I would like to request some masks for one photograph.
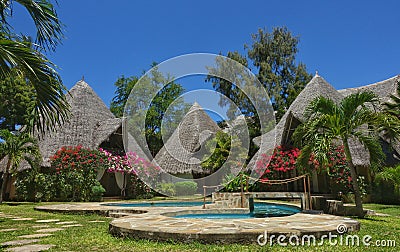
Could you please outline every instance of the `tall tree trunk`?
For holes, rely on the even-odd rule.
[[[8,157],[8,160],[6,168],[2,176],[2,185],[0,191],[0,203],[2,203],[5,198],[5,195],[8,182],[9,172],[11,165],[11,159],[12,158]]]
[[[356,213],[358,217],[363,218],[365,215],[362,204],[362,199],[360,189],[358,184],[357,179],[358,178],[355,166],[353,164],[351,155],[348,143],[348,139],[346,138],[342,140],[344,145],[346,157],[350,170],[351,177],[352,181],[352,185],[354,192],[356,208]]]

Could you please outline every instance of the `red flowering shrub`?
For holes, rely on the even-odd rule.
[[[339,145],[341,146],[336,146],[331,148],[331,150],[328,154],[329,160],[329,164],[324,168],[327,172],[331,180],[331,186],[333,191],[336,192],[340,191],[346,193],[353,189],[351,184],[352,180],[347,160],[345,154],[343,145]],[[319,169],[323,169],[320,166]]]
[[[298,167],[296,161],[301,152],[298,148],[293,148],[282,146],[276,147],[272,155],[270,156],[263,154],[261,159],[256,163],[256,172],[261,176],[259,181],[264,182],[270,180],[280,179],[286,176],[284,174],[295,169],[297,169],[299,173],[306,173],[313,170],[317,170],[317,172],[327,172],[327,173],[331,180],[332,190],[337,191],[347,192],[352,189],[351,182],[350,168],[349,169],[344,151],[344,147],[342,145],[338,146],[333,146],[328,154],[329,161],[328,165],[322,165],[311,155],[308,163],[310,167]]]
[[[282,146],[277,146],[271,156],[265,155],[267,154],[262,154],[261,158],[256,164],[256,172],[261,176],[260,179],[261,182],[271,180],[278,179],[282,178],[283,174],[290,171],[296,169],[296,162],[297,158],[300,154],[300,150],[297,148],[293,148]]]
[[[93,196],[93,187],[97,187],[101,186],[97,179],[97,173],[98,169],[106,169],[108,165],[106,155],[102,152],[98,150],[90,150],[80,146],[74,147],[63,147],[57,151],[55,155],[51,157],[51,168],[56,172],[55,183],[58,188],[58,198],[62,200],[83,201],[91,200]]]

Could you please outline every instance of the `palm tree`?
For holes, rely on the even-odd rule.
[[[369,152],[371,164],[380,163],[385,157],[378,139],[378,135],[384,129],[389,129],[393,132],[395,136],[399,136],[400,128],[397,120],[396,124],[388,124],[388,116],[382,112],[378,112],[374,108],[378,100],[376,95],[371,92],[362,92],[347,96],[338,104],[331,100],[323,97],[319,97],[313,100],[306,109],[305,115],[306,119],[305,123],[299,126],[294,133],[294,139],[296,143],[303,146],[301,155],[299,157],[299,163],[306,168],[310,155],[313,153],[316,159],[325,164],[329,163],[328,156],[329,148],[334,142],[339,140],[343,143],[347,161],[350,169],[355,199],[357,215],[362,218],[364,215],[360,190],[357,180],[357,172],[354,166],[350,150],[349,141],[359,141]]]
[[[6,187],[8,183],[9,175],[14,173],[19,166],[22,160],[26,160],[30,166],[34,166],[39,161],[40,153],[36,143],[36,140],[26,133],[22,132],[23,133],[14,134],[7,130],[0,130],[0,139],[2,139],[2,142],[0,142],[0,160],[7,157],[7,164],[2,176],[2,185],[0,191],[0,204],[3,200],[5,195]]]
[[[385,102],[384,105],[386,112],[390,114],[399,118],[400,118],[400,80],[398,80],[397,83],[397,90],[396,94],[389,95],[392,101],[388,102]]]
[[[33,124],[37,125],[37,129],[43,133],[47,129],[53,129],[56,125],[65,121],[68,117],[69,107],[64,94],[65,88],[52,62],[49,61],[41,51],[52,50],[59,44],[63,35],[62,30],[62,25],[57,16],[53,6],[49,0],[0,0],[0,78],[4,78],[8,76],[12,75],[12,69],[16,69],[18,74],[27,80],[29,84],[33,86],[37,94],[35,114]],[[31,43],[26,41],[26,37],[22,37],[13,32],[13,28],[7,20],[13,15],[13,7],[15,3],[20,4],[30,15],[36,27],[36,42],[34,47]]]

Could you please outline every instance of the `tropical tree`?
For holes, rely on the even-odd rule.
[[[271,101],[273,107],[276,112],[276,118],[278,122],[286,110],[291,104],[307,83],[311,80],[312,76],[308,73],[304,64],[296,62],[297,46],[299,42],[299,37],[295,36],[285,27],[274,27],[270,33],[264,29],[259,29],[256,33],[251,35],[252,41],[252,45],[244,45],[247,52],[247,57],[242,55],[238,52],[228,52],[227,57],[236,61],[247,67],[253,65],[256,76],[267,92]],[[242,93],[244,92],[232,83],[217,77],[208,76],[206,81],[210,81],[215,89],[223,94],[233,101],[242,111],[245,115],[250,116],[256,115],[255,110],[250,100]]]
[[[383,160],[385,156],[379,141],[379,135],[384,128],[389,128],[399,136],[400,131],[400,127],[386,124],[387,115],[372,108],[378,101],[377,96],[371,92],[362,92],[347,96],[338,104],[331,100],[323,97],[318,97],[311,102],[306,109],[305,114],[306,121],[296,129],[293,136],[295,141],[298,145],[303,146],[298,162],[305,168],[311,155],[322,164],[324,164],[328,167],[329,160],[328,156],[329,150],[336,141],[342,141],[346,157],[350,170],[352,185],[354,191],[355,201],[358,216],[363,217],[364,213],[362,205],[361,193],[357,180],[358,175],[352,159],[349,143],[351,141],[358,141],[368,150],[370,158],[371,165],[379,163]]]
[[[132,128],[139,129],[141,126],[135,124],[145,117],[145,126],[144,133],[151,153],[154,157],[162,147],[164,141],[168,139],[176,128],[187,111],[189,104],[185,104],[181,96],[185,89],[180,84],[173,82],[171,78],[158,71],[157,68],[153,68],[149,74],[144,76],[140,81],[140,86],[136,86],[140,78],[133,76],[127,78],[123,76],[119,78],[115,83],[116,89],[115,94],[110,106],[111,112],[118,117],[124,116],[124,111],[128,111],[128,114],[133,118],[129,118],[128,124],[134,124]],[[144,108],[143,105],[147,99],[152,100],[148,108]],[[130,94],[133,88],[135,88],[135,96],[130,98]],[[154,62],[153,67],[157,64]],[[143,112],[147,110],[145,115]]]
[[[0,104],[0,129],[7,129],[13,132],[16,131],[17,125],[28,125],[32,121],[35,107],[36,103],[36,95],[34,89],[31,85],[27,84],[25,79],[20,77],[16,73],[6,78],[0,80],[0,101],[2,101]]]
[[[3,139],[0,143],[0,160],[7,157],[7,164],[3,172],[2,179],[2,185],[0,191],[0,204],[3,201],[5,194],[7,184],[10,176],[9,175],[14,173],[20,165],[21,161],[26,160],[31,167],[37,165],[40,159],[40,153],[35,139],[28,134],[29,133],[22,132],[14,134],[7,130],[0,130],[0,139]]]
[[[35,115],[32,124],[36,125],[37,129],[43,133],[47,129],[53,129],[59,123],[61,123],[68,118],[69,107],[64,94],[66,88],[62,83],[61,78],[55,69],[54,65],[42,52],[49,50],[54,51],[56,47],[61,41],[63,35],[62,30],[62,24],[58,18],[53,5],[50,0],[0,0],[0,78],[3,79],[11,75],[14,69],[20,77],[26,79],[36,92],[36,104],[34,112]],[[14,6],[16,3],[21,5],[29,14],[32,19],[36,29],[35,42],[33,45],[26,36],[21,36],[14,32],[14,29],[8,21],[13,15]]]

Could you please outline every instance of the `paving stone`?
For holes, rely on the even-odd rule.
[[[17,237],[26,239],[41,238],[51,236],[54,234],[44,233],[38,233],[38,234],[22,235]]]
[[[35,222],[40,223],[46,223],[57,222],[61,221],[58,219],[44,219],[42,220],[38,220]]]
[[[9,228],[7,229],[1,229],[0,232],[8,232],[20,230],[16,228]]]
[[[48,228],[46,229],[40,229],[35,231],[35,232],[42,233],[49,233],[63,230],[65,229],[61,228]]]
[[[33,225],[32,228],[47,228],[51,226],[48,225]]]
[[[56,245],[48,244],[30,244],[32,245],[28,245],[17,247],[9,248],[5,251],[23,252],[32,252],[48,250]]]
[[[78,223],[75,221],[65,221],[63,222],[58,222],[54,224],[61,225],[66,225]]]
[[[37,239],[24,239],[22,240],[14,240],[6,242],[1,243],[1,246],[5,247],[12,246],[17,246],[29,244],[38,242],[39,241],[41,240]]]
[[[84,225],[80,224],[71,224],[69,225],[63,225],[62,228],[76,227],[80,227]]]
[[[18,221],[26,221],[33,220],[33,218],[28,218],[16,217],[18,218],[14,218],[11,220]]]

